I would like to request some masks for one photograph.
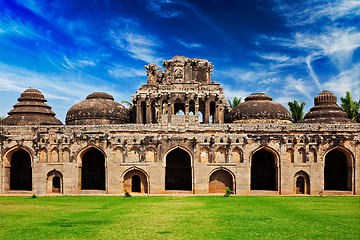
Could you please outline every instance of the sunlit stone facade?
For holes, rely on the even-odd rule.
[[[148,75],[147,82],[133,95],[133,106],[127,109],[115,101],[111,95],[104,93],[92,93],[84,101],[73,106],[68,112],[65,126],[57,119],[39,90],[27,89],[21,96],[8,117],[0,122],[0,144],[1,149],[0,194],[123,194],[125,189],[131,192],[154,194],[189,193],[196,194],[221,194],[227,186],[238,195],[288,195],[297,194],[360,195],[360,124],[348,119],[336,104],[336,96],[325,90],[315,98],[315,105],[301,123],[293,124],[288,110],[264,94],[253,94],[246,98],[245,102],[232,109],[227,107],[223,90],[217,82],[211,80],[211,63],[203,59],[192,59],[177,56],[164,62],[164,72],[154,64],[145,66]]]

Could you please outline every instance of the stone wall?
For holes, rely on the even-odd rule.
[[[360,194],[360,146],[360,124],[282,124],[278,123],[238,124],[191,124],[187,126],[171,121],[167,125],[153,124],[134,124],[83,126],[0,126],[1,171],[0,176],[0,194],[15,194],[22,191],[10,190],[10,170],[12,154],[22,148],[31,156],[32,176],[32,192],[36,194],[51,193],[50,180],[56,175],[61,175],[62,193],[67,194],[87,193],[81,187],[82,156],[91,148],[98,149],[105,157],[105,193],[114,194],[123,194],[124,186],[129,186],[131,171],[141,171],[141,192],[156,194],[165,193],[166,155],[178,147],[190,155],[192,180],[191,192],[198,194],[209,193],[209,183],[212,174],[219,170],[225,170],[233,176],[234,190],[236,194],[246,195],[263,194],[273,194],[290,195],[296,193],[296,176],[304,176],[309,183],[307,187],[311,195],[328,194]],[[341,191],[324,191],[324,170],[325,156],[333,149],[338,149],[346,156],[349,172],[349,189]],[[276,191],[251,190],[251,175],[252,157],[259,149],[264,149],[272,154],[276,167]]]

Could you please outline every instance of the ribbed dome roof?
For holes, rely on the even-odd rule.
[[[337,98],[334,94],[329,91],[322,91],[319,95],[315,97],[314,102],[315,106],[311,108],[309,112],[305,115],[304,120],[299,121],[299,123],[303,122],[304,123],[354,123],[354,121],[348,118],[346,113],[337,105]]]
[[[283,106],[277,102],[273,102],[271,97],[262,93],[255,93],[245,98],[245,102],[240,104],[232,109],[226,118],[228,122],[240,122],[238,123],[247,122],[286,122],[290,123],[291,119],[292,119],[290,114],[288,110]]]
[[[13,109],[7,114],[10,115],[1,121],[1,125],[62,125],[61,121],[55,118],[55,113],[52,111],[50,106],[45,103],[47,101],[44,96],[39,90],[35,89],[26,89],[21,95],[18,99],[19,103],[15,104]]]
[[[103,92],[96,92],[87,96],[86,100],[76,104],[68,110],[66,117],[66,124],[71,125],[91,125],[114,124],[119,124],[128,122],[130,115],[128,109],[114,100],[113,96]]]

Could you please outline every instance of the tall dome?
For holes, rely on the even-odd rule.
[[[228,122],[239,123],[264,122],[269,122],[273,123],[276,122],[291,123],[291,116],[288,110],[283,106],[277,102],[273,102],[271,97],[262,93],[255,93],[245,98],[245,102],[242,103],[232,109],[227,116],[226,119]]]
[[[21,95],[18,99],[19,103],[15,104],[13,109],[8,113],[9,116],[4,119],[0,122],[1,125],[62,125],[62,122],[55,117],[55,113],[52,111],[50,106],[45,103],[47,101],[44,96],[39,90],[35,89],[26,89]]]
[[[346,113],[337,105],[337,98],[334,94],[329,91],[322,91],[319,95],[315,97],[314,102],[315,106],[311,108],[309,112],[304,116],[304,120],[299,121],[299,123],[353,123],[356,122],[348,118]]]
[[[115,124],[128,123],[130,117],[129,110],[122,105],[117,102],[115,102],[113,96],[103,92],[96,92],[87,96],[86,100],[76,104],[68,110],[66,117],[66,125],[94,125]]]

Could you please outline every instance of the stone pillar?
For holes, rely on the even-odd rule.
[[[137,124],[141,124],[142,122],[141,123],[142,117],[142,115],[141,110],[142,112],[141,105],[141,101],[139,105],[137,101],[136,103],[134,103],[136,106],[136,122]]]
[[[210,111],[210,103],[207,99],[205,102],[204,120],[204,123],[209,123]]]

